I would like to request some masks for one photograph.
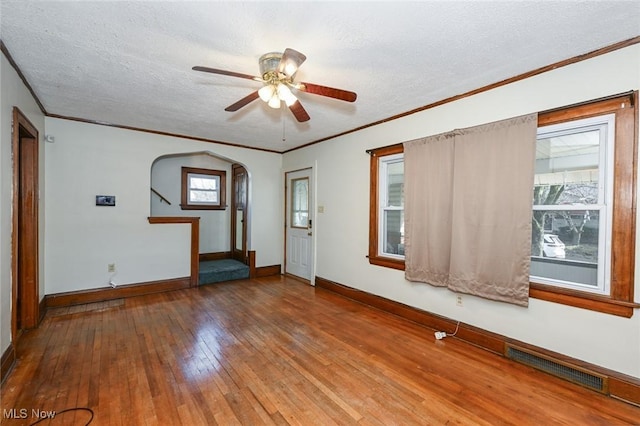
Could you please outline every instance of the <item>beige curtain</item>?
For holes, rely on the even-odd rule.
[[[452,199],[451,195],[454,173],[454,136],[452,133],[433,136],[405,143],[404,148],[405,175],[404,184],[405,208],[405,277],[411,281],[426,282],[436,286],[447,286],[449,281],[450,262],[451,256]]]
[[[511,119],[412,141],[404,143],[405,179],[405,275],[408,280],[429,283],[436,286],[447,286],[451,290],[524,306],[528,304],[532,198],[537,120],[536,114]]]

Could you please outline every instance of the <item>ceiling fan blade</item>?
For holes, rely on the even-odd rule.
[[[300,66],[306,59],[306,56],[300,52],[290,48],[286,48],[284,52],[278,66],[278,72],[284,74],[288,77],[292,77]]]
[[[291,111],[299,123],[300,122],[304,122],[309,120],[310,118],[309,114],[307,112],[299,101],[296,101],[296,102],[289,106],[290,112]]]
[[[258,91],[255,91],[233,104],[224,109],[227,111],[232,112],[236,111],[245,106],[251,102],[259,98],[259,96]]]
[[[320,85],[309,83],[302,82],[297,84],[296,87],[299,90],[309,93],[323,96],[337,99],[349,102],[353,102],[357,99],[357,94],[353,92],[335,88]]]
[[[246,74],[229,71],[218,69],[200,66],[194,66],[192,69],[196,71],[206,72],[211,73],[224,75],[241,78],[253,80],[258,81],[264,81],[259,77]]]

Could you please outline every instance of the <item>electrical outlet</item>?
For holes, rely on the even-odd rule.
[[[116,269],[115,268],[115,263],[112,263],[108,264],[108,272],[110,273],[114,273]]]
[[[463,300],[462,295],[457,295],[456,298],[456,305],[460,307],[464,306],[463,305]]]

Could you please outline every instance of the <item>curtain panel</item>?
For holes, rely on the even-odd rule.
[[[410,141],[404,144],[405,181],[405,279],[446,287],[454,291],[528,307],[532,201],[537,123],[537,113]]]

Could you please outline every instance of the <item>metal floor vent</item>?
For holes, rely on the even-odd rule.
[[[513,360],[551,374],[555,376],[575,383],[604,394],[608,394],[608,378],[602,375],[586,369],[572,365],[526,349],[507,344],[506,347],[506,357]]]

